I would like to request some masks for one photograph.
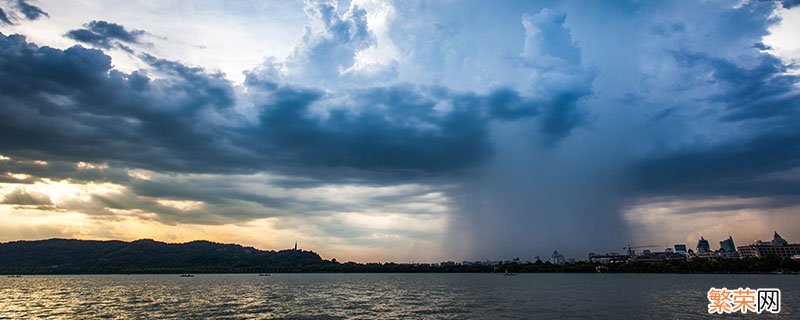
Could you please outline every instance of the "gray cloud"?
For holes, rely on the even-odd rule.
[[[47,207],[52,206],[53,203],[47,195],[40,193],[31,191],[27,191],[23,188],[16,188],[11,192],[5,195],[3,199],[2,204],[8,204],[24,206],[45,206]]]
[[[772,119],[783,122],[798,118],[800,102],[800,92],[795,88],[800,77],[789,73],[786,65],[776,57],[766,54],[758,55],[755,66],[748,68],[741,67],[728,60],[695,53],[676,52],[676,59],[693,69],[712,72],[714,82],[724,89],[708,101],[724,103],[728,112],[723,119],[730,121],[740,121],[754,119]]]
[[[36,20],[42,17],[49,17],[49,14],[48,14],[37,6],[29,4],[26,0],[17,0],[17,7],[24,16],[29,20]]]
[[[145,32],[141,30],[128,30],[124,27],[118,24],[104,21],[92,21],[84,25],[84,28],[72,30],[66,33],[65,36],[74,40],[102,48],[108,49],[115,45],[123,46],[120,43],[131,44],[138,44]]]
[[[25,0],[18,0],[12,5],[10,0],[6,2],[9,6],[4,8],[0,8],[0,24],[12,25],[16,24],[21,19],[23,19],[31,21],[36,20],[42,17],[49,17],[49,14],[38,7],[30,4]]]
[[[781,3],[784,9],[790,9],[799,5],[800,5],[800,0],[781,0]]]
[[[790,171],[800,167],[800,132],[789,132],[758,135],[743,141],[738,141],[727,144],[692,149],[647,159],[636,164],[634,171],[637,179],[636,190],[643,193],[683,195],[720,195],[750,197],[790,195],[800,203],[800,179],[791,175]]]
[[[124,188],[112,188],[114,192],[101,192],[79,199],[65,198],[54,204],[37,206],[43,210],[75,211],[84,213],[95,219],[112,220],[130,217],[156,221],[169,225],[184,223],[213,225],[229,223],[238,223],[270,217],[309,219],[313,217],[321,218],[344,212],[370,212],[378,214],[427,215],[441,213],[446,202],[438,193],[443,188],[428,186],[422,182],[441,186],[441,181],[429,180],[417,181],[417,184],[385,186],[376,185],[370,186],[359,183],[349,183],[342,181],[336,183],[322,182],[292,184],[286,182],[309,179],[265,174],[185,174],[163,173],[139,170],[136,175],[123,168],[108,167],[98,164],[78,164],[54,161],[43,164],[23,159],[10,159],[0,164],[0,169],[32,176],[23,181],[9,177],[7,182],[31,184],[35,182],[47,184],[50,180],[79,185],[111,183]],[[179,208],[160,202],[161,200],[176,201],[201,201],[195,207]],[[20,187],[9,198],[18,199],[13,202],[7,199],[6,204],[30,204],[17,195],[24,187]],[[351,189],[339,194],[339,188]]]
[[[12,22],[6,12],[3,8],[0,8],[0,22],[4,23],[5,24],[12,24]]]

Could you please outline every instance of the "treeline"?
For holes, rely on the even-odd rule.
[[[579,262],[557,265],[549,262],[515,263],[492,265],[367,263],[340,263],[335,260],[324,260],[315,252],[299,250],[265,251],[233,244],[222,244],[205,241],[197,241],[180,244],[169,244],[151,240],[123,241],[93,241],[58,239],[36,241],[23,241],[0,243],[0,274],[123,274],[146,273],[444,273],[471,272],[479,273],[500,272],[523,273],[595,273],[599,267],[608,273],[800,273],[800,261],[775,257],[739,259],[693,259],[689,261],[632,262],[603,265],[597,263]]]
[[[723,259],[702,259],[698,258],[685,261],[636,262],[616,263],[604,265],[582,261],[558,265],[547,262],[526,263],[522,264],[513,263],[496,267],[495,271],[522,273],[545,273],[549,272],[570,273],[587,273],[596,272],[599,265],[604,272],[613,273],[800,273],[800,261],[787,258],[772,256],[763,258]]]

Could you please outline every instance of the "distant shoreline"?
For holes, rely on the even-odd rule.
[[[800,274],[800,260],[776,257],[733,259],[712,259],[696,258],[688,260],[670,260],[655,262],[630,262],[602,264],[597,262],[580,261],[555,264],[548,262],[508,262],[497,264],[462,264],[453,262],[438,264],[365,263],[344,262],[323,259],[315,252],[296,249],[288,249],[277,251],[266,251],[234,244],[223,244],[206,241],[196,241],[179,244],[165,243],[146,239],[129,242],[121,241],[94,241],[67,239],[43,240],[0,243],[0,275],[75,275],[180,274],[253,274],[264,273],[277,274],[332,273],[342,274],[353,273],[597,273],[662,274]]]

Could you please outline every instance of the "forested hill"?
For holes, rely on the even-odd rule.
[[[129,242],[121,241],[97,241],[62,239],[37,240],[0,243],[0,273],[6,274],[19,273],[29,274],[56,273],[152,273],[192,272],[293,272],[319,268],[336,263],[324,260],[317,254],[311,251],[295,250],[265,251],[234,244],[223,244],[206,241],[196,241],[179,244],[164,243],[147,239]]]

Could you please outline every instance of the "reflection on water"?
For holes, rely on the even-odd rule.
[[[776,287],[782,290],[782,310],[780,315],[761,315],[757,318],[782,319],[799,319],[800,312],[800,277],[791,275],[636,275],[604,274],[521,274],[516,277],[507,277],[497,274],[276,274],[269,277],[243,275],[198,275],[192,278],[182,278],[175,275],[47,276],[28,276],[0,279],[0,318],[101,318],[120,319],[251,318],[322,319],[425,318],[447,319],[480,318],[649,318],[697,318],[706,315],[706,293],[710,286],[734,288],[743,287],[757,288]]]

